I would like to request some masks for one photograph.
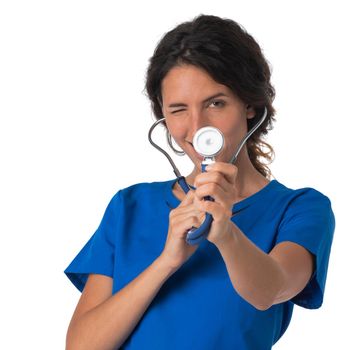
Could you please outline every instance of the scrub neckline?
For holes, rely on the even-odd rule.
[[[246,207],[256,201],[270,191],[280,185],[276,179],[272,179],[271,181],[258,191],[250,196],[245,198],[242,200],[234,204],[232,210],[234,212],[238,211]],[[166,182],[165,190],[165,194],[166,200],[168,204],[171,208],[175,208],[179,205],[181,201],[175,196],[172,190],[175,183],[178,179],[174,179]]]

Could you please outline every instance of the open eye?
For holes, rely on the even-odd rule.
[[[221,100],[214,100],[210,102],[209,106],[212,105],[214,105],[214,107],[224,107],[226,103],[225,101]]]

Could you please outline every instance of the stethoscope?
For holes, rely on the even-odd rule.
[[[215,162],[215,156],[218,155],[224,146],[224,138],[222,132],[217,128],[210,126],[205,126],[205,127],[198,129],[193,138],[193,145],[196,152],[203,156],[203,160],[201,164],[201,169],[203,173],[207,165]],[[205,220],[199,228],[193,227],[187,232],[186,242],[191,245],[196,245],[201,243],[208,235],[213,218],[211,214],[206,213]],[[165,120],[165,117],[156,121],[151,127],[148,134],[149,142],[157,149],[164,154],[170,163],[177,178],[177,181],[186,195],[190,191],[190,187],[187,183],[185,178],[179,171],[168,153],[158,145],[153,142],[151,136],[154,129],[157,125]],[[248,139],[263,122],[267,115],[267,108],[265,107],[264,113],[257,124],[252,128],[249,131],[239,144],[236,151],[230,161],[231,165],[235,163],[242,148]],[[204,200],[215,200],[207,195]]]

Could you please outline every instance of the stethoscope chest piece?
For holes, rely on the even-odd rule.
[[[222,149],[224,145],[224,139],[223,135],[220,130],[214,127],[209,126],[198,129],[193,138],[193,145],[197,153],[198,153],[204,157],[212,157],[218,154]]]

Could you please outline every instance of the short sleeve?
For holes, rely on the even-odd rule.
[[[315,190],[310,188],[300,194],[291,201],[280,224],[276,244],[285,241],[290,241],[301,245],[314,255],[315,259],[315,269],[310,280],[304,289],[290,301],[300,306],[310,309],[314,309],[318,308],[322,305],[331,248],[335,226],[335,220],[330,201],[325,195]]]
[[[120,208],[120,191],[110,200],[99,226],[95,232],[65,270],[63,271],[80,292],[82,292],[86,283],[89,274],[91,273],[102,274],[113,278],[114,262],[115,257],[114,253],[116,229],[117,225]]]

